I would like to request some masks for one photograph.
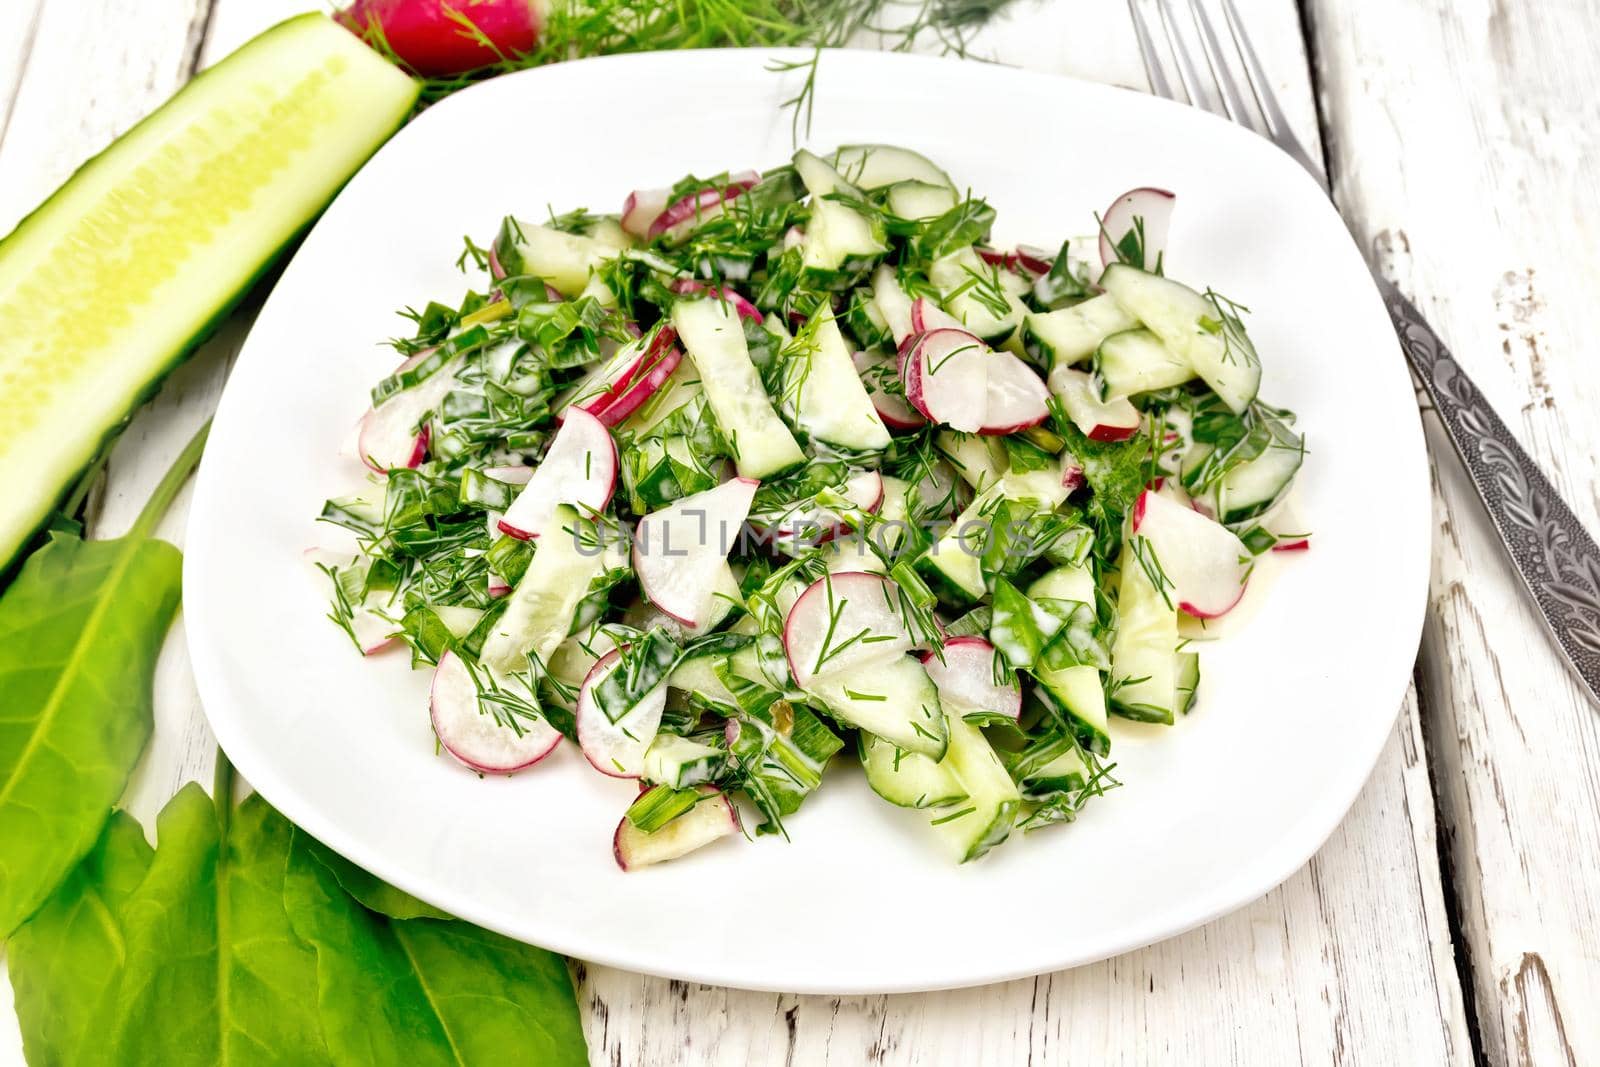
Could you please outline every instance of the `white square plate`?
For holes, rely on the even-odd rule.
[[[1428,571],[1429,499],[1419,415],[1394,335],[1357,249],[1314,181],[1267,142],[1207,114],[1123,90],[993,66],[868,52],[825,55],[809,143],[888,142],[919,149],[998,208],[997,242],[1049,245],[1093,227],[1092,214],[1129,186],[1162,185],[1180,197],[1166,262],[1176,277],[1214,287],[1254,309],[1249,326],[1266,365],[1262,397],[1297,411],[1309,448],[1298,505],[1315,534],[1312,549],[1283,567],[1247,628],[1204,651],[1200,705],[1173,729],[1113,724],[1119,789],[1092,803],[1078,823],[1019,837],[975,864],[952,866],[914,814],[881,803],[846,765],[787,823],[793,839],[728,840],[678,862],[625,875],[612,861],[611,834],[636,787],[595,774],[570,746],[522,776],[481,780],[436,752],[426,709],[427,673],[410,671],[403,651],[363,661],[325,617],[326,591],[301,560],[322,502],[356,477],[339,448],[394,356],[377,342],[405,328],[393,311],[483,285],[453,268],[465,233],[487,242],[506,212],[532,218],[580,206],[616,211],[631,188],[667,185],[683,174],[777,165],[790,156],[790,115],[778,107],[796,85],[765,70],[773,54],[762,50],[640,55],[575,62],[495,79],[445,100],[405,128],[349,183],[294,256],[255,325],[224,394],[195,494],[184,579],[193,666],[215,735],[240,771],[289,818],[362,866],[444,909],[498,931],[592,961],[694,981],[797,992],[888,992],[986,983],[1092,961],[1181,932],[1261,896],[1299,868],[1331,833],[1368,776],[1395,719],[1418,643]]]

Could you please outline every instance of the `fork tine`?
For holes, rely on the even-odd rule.
[[[1176,99],[1173,89],[1163,70],[1145,19],[1140,8],[1139,0],[1127,0],[1141,57],[1152,92],[1168,99]]]
[[[1232,0],[1222,0],[1223,11],[1234,43],[1243,61],[1246,79],[1266,124],[1269,135],[1275,139],[1285,136],[1293,136],[1287,119],[1277,102],[1264,69],[1255,51]]]
[[[1234,4],[1232,0],[1221,0],[1230,33],[1243,63],[1246,78],[1265,122],[1268,136],[1302,165],[1327,189],[1329,179],[1325,169],[1317,163],[1295,135],[1271,88],[1269,80]]]
[[[1224,110],[1232,121],[1258,131],[1257,111],[1249,107],[1231,73],[1210,19],[1205,9],[1204,0],[1189,0],[1192,18],[1199,33],[1202,51],[1218,89]]]
[[[1180,31],[1170,0],[1158,0],[1161,19],[1171,45],[1178,70],[1178,76],[1192,105],[1226,117],[1226,111],[1216,103],[1211,93],[1203,91],[1199,69],[1191,55]]]

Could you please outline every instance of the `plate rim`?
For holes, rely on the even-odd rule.
[[[758,991],[845,995],[921,992],[990,984],[1083,965],[1130,952],[1195,929],[1257,901],[1296,874],[1333,835],[1368,782],[1394,730],[1410,679],[1409,671],[1400,680],[1381,733],[1374,727],[1365,752],[1348,760],[1353,773],[1335,798],[1331,789],[1298,822],[1310,824],[1293,835],[1294,847],[1273,841],[1263,853],[1272,859],[1194,893],[1181,917],[1127,925],[1122,937],[1106,938],[1064,958],[1052,951],[1049,960],[1014,952],[1010,966],[969,966],[961,976],[905,981],[764,981],[748,974],[720,972],[716,967],[645,963],[621,950],[597,951],[558,917],[540,926],[536,941],[513,929],[491,910],[453,899],[439,905],[456,916],[512,938],[595,963],[663,977]],[[213,647],[215,628],[206,597],[184,604],[190,661],[205,717],[217,740],[241,775],[289,820],[352,861],[424,900],[437,901],[440,895],[405,871],[392,868],[378,848],[345,830],[258,754],[235,730],[237,718],[215,712],[227,690],[220,653]],[[362,173],[415,129],[431,129],[481,96],[507,91],[506,83],[532,84],[561,79],[576,65],[642,67],[750,63],[751,58],[810,58],[810,49],[745,48],[626,54],[588,58],[502,75],[451,95],[408,123],[363,166]],[[1138,108],[1182,110],[1180,121],[1211,124],[1231,137],[1248,132],[1210,113],[1130,89],[1061,74],[978,64],[953,58],[858,49],[826,49],[822,55],[823,68],[858,63],[947,71],[958,68],[962,75],[1070,84],[1072,93],[1113,96]],[[1431,561],[1430,507],[1414,507],[1416,530],[1410,540],[1419,557],[1404,568],[1415,589],[1393,601],[1409,613],[1394,629],[1411,649],[1421,645]],[[184,587],[198,589],[210,564],[205,505],[224,476],[202,457],[185,532]],[[1424,505],[1429,501],[1427,453],[1420,414],[1412,405],[1396,449],[1407,456],[1411,480]],[[1307,186],[1337,219],[1337,211],[1307,172],[1268,141],[1261,139]],[[323,221],[320,215],[279,276],[289,275]],[[1361,294],[1370,311],[1384,315],[1380,293],[1370,281]],[[239,400],[231,373],[218,406],[219,417]],[[277,294],[276,283],[258,315],[265,319]],[[1400,371],[1403,358],[1397,338],[1393,354]],[[239,357],[251,349],[248,336]]]

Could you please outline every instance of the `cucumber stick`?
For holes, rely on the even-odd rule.
[[[281,22],[193,80],[172,99],[83,167],[0,243],[0,408],[7,431],[0,445],[0,482],[9,498],[0,516],[0,565],[11,559],[56,504],[62,492],[161,377],[203,338],[374,150],[400,126],[415,103],[420,86],[341,27],[318,13]]]

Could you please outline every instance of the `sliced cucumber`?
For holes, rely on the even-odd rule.
[[[935,446],[949,461],[964,481],[975,490],[982,491],[997,482],[1010,466],[1003,439],[991,436],[963,434],[941,429],[935,439]]]
[[[822,701],[837,720],[875,735],[900,748],[936,759],[943,758],[947,744],[946,718],[940,706],[937,690],[919,661],[909,655],[868,663],[813,680],[808,691]]]
[[[859,191],[831,164],[805,149],[800,149],[794,154],[792,161],[794,168],[811,196],[820,198],[836,192],[859,196]]]
[[[509,595],[507,605],[484,642],[479,659],[484,666],[502,676],[524,673],[532,663],[540,673],[569,633],[578,605],[589,591],[591,581],[606,568],[604,554],[586,549],[575,532],[580,519],[575,508],[564,504],[557,507],[525,573]]]
[[[1037,797],[1072,792],[1081,789],[1088,780],[1090,772],[1078,749],[1073,747],[1028,776],[1025,783],[1029,795]]]
[[[830,200],[818,200],[813,203],[802,246],[802,266],[808,271],[826,275],[858,272],[888,250],[881,227],[844,203]]]
[[[906,751],[863,731],[859,736],[859,755],[868,784],[880,797],[897,806],[913,808],[941,807],[966,799],[966,793],[951,768],[948,751],[944,760],[936,760],[926,755]]]
[[[1241,523],[1261,516],[1283,499],[1304,460],[1305,451],[1303,440],[1281,421],[1271,420],[1272,440],[1260,455],[1229,470],[1203,498],[1224,524]],[[1185,458],[1185,475],[1202,461],[1213,447],[1208,444],[1196,444]]]
[[[1255,351],[1237,317],[1220,306],[1216,297],[1203,295],[1181,283],[1122,264],[1112,264],[1103,274],[1099,284],[1124,308],[1142,322],[1178,356],[1186,360],[1227,405],[1238,414],[1247,409],[1259,390],[1261,367]]]
[[[1097,349],[1094,359],[1094,372],[1100,383],[1102,402],[1182,384],[1195,376],[1193,368],[1164,344],[1148,328],[1118,332],[1106,338]]]
[[[708,401],[735,454],[735,462],[741,476],[760,479],[805,462],[805,455],[773,408],[750,356],[742,326],[732,306],[715,299],[678,301],[672,308],[672,321],[696,369]]]
[[[879,266],[874,273],[872,281],[872,302],[892,334],[894,342],[898,344],[912,332],[912,302],[899,283],[893,267],[885,264]]]
[[[525,274],[540,278],[569,298],[589,293],[608,303],[615,301],[608,288],[602,293],[590,288],[595,270],[621,253],[619,247],[598,238],[560,231],[544,226],[525,223],[512,223],[508,221],[496,243],[496,255],[505,269],[512,275]]]
[[[898,219],[908,222],[926,221],[944,215],[956,206],[957,196],[953,188],[945,185],[929,183],[917,180],[907,180],[888,186],[886,200],[890,212]]]
[[[682,789],[710,781],[719,774],[727,758],[726,750],[691,739],[669,734],[660,734],[651,743],[644,757],[641,777],[646,781],[667,785],[674,789]]]
[[[786,367],[785,406],[793,412],[795,422],[816,440],[851,450],[876,451],[886,448],[891,439],[858,374],[849,349],[830,310],[818,311],[819,319],[810,325],[810,342],[787,349],[793,355]]]
[[[954,184],[947,173],[919,153],[901,147],[886,145],[863,144],[842,146],[832,156],[832,165],[853,183],[867,191],[907,181],[914,181],[954,188]]]
[[[1063,565],[1052,569],[1034,581],[1026,590],[1029,600],[1051,599],[1088,604],[1092,606],[1096,604],[1096,583],[1089,567],[1082,565]]]
[[[402,123],[416,101],[419,85],[328,18],[312,13],[279,23],[188,83],[177,95],[88,163],[0,243],[0,411],[7,431],[0,445],[0,481],[8,497],[0,519],[0,568],[22,547],[68,485],[161,377],[207,335],[370,154]]]
[[[1016,274],[985,263],[972,247],[967,247],[937,260],[929,267],[929,280],[943,295],[941,302],[946,310],[963,324],[966,329],[994,345],[1001,344],[1012,335],[1028,311],[1020,298],[1029,290],[1029,283]]]
[[[1104,340],[1113,334],[1138,328],[1140,322],[1107,293],[1069,307],[1045,313],[1030,313],[1024,317],[1024,345],[1049,367],[1070,366],[1092,355]]]
[[[1142,721],[1173,723],[1177,692],[1177,611],[1170,582],[1160,572],[1153,548],[1144,538],[1134,537],[1124,546],[1119,563],[1118,627],[1112,646],[1112,704],[1119,714]]]
[[[1177,660],[1176,703],[1179,712],[1186,714],[1191,710],[1196,700],[1201,677],[1199,654],[1194,652],[1179,652]]]
[[[968,799],[953,805],[951,811],[936,810],[931,820],[935,832],[949,845],[961,863],[977,858],[1006,839],[1014,823],[1021,800],[1020,792],[980,729],[956,716],[949,716],[949,753],[945,760],[953,771]]]
[[[1083,665],[1064,668],[1055,668],[1039,665],[1033,671],[1040,684],[1046,689],[1073,721],[1082,744],[1091,751],[1102,753],[1109,751],[1110,743],[1105,695],[1099,671],[1093,666]]]

